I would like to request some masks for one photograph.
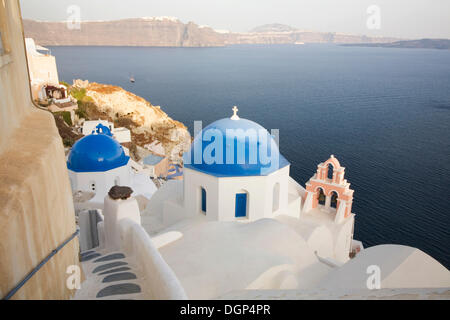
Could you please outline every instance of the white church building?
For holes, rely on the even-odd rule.
[[[71,186],[74,193],[79,192],[84,192],[94,194],[94,196],[89,202],[93,204],[97,204],[101,207],[105,198],[112,186],[130,186],[134,191],[134,195],[143,195],[148,199],[157,189],[147,174],[133,172],[131,165],[132,161],[118,141],[113,136],[109,128],[99,123],[91,134],[87,135],[75,143],[70,152],[67,159],[67,164]]]
[[[339,266],[350,260],[351,251],[363,250],[361,242],[353,240],[354,216],[349,205],[338,207],[342,200],[351,205],[353,194],[343,176],[343,170],[333,156],[324,166],[331,161],[342,179],[333,181],[329,179],[314,176],[308,184],[315,187],[305,189],[289,176],[290,163],[281,155],[274,136],[254,121],[239,118],[235,107],[233,116],[213,122],[196,135],[190,150],[184,157],[183,181],[169,181],[154,194],[142,216],[142,225],[157,243],[162,240],[160,253],[177,275],[188,293],[197,298],[205,298],[221,294],[219,287],[223,286],[223,294],[231,285],[230,275],[236,276],[236,287],[239,281],[245,282],[254,279],[250,287],[271,289],[276,288],[298,288],[300,271],[309,268],[320,260],[331,266]],[[280,283],[278,278],[282,270],[289,276]],[[247,263],[245,272],[239,271],[241,259]],[[334,186],[324,197],[323,192],[329,183]],[[321,273],[322,264],[315,275],[308,276],[311,281]],[[205,280],[203,289],[198,289],[200,279]],[[274,264],[282,269],[273,271]],[[336,218],[345,207],[345,213]],[[308,206],[303,205],[308,198]],[[193,249],[199,245],[201,250]],[[222,265],[218,269],[213,265]]]
[[[239,119],[236,115],[230,119],[223,119],[215,122],[204,129],[202,134],[198,135],[192,144],[191,152],[185,155],[184,180],[184,210],[190,215],[203,214],[210,220],[226,221],[243,220],[253,221],[263,218],[271,218],[278,214],[288,210],[289,200],[288,193],[290,164],[279,152],[277,145],[266,129],[254,122],[244,119]],[[273,163],[263,164],[259,146],[263,146]],[[203,156],[200,161],[195,161],[196,154],[201,152]],[[213,150],[211,159],[209,159],[208,149]],[[208,145],[206,141],[214,138]]]
[[[70,174],[82,188],[89,189],[94,182],[97,192],[101,190],[104,202],[103,213],[104,220],[97,224],[99,245],[91,254],[98,256],[121,252],[136,260],[129,265],[139,266],[145,280],[138,281],[139,285],[147,286],[152,297],[162,299],[222,299],[294,298],[337,298],[394,295],[391,289],[424,288],[438,288],[448,286],[450,279],[448,270],[420,250],[404,246],[384,245],[364,249],[360,242],[353,239],[355,216],[352,212],[353,191],[344,176],[345,170],[334,156],[319,164],[316,171],[304,188],[289,176],[290,164],[280,153],[275,136],[253,121],[238,118],[236,107],[233,116],[212,123],[197,134],[189,151],[184,156],[183,180],[166,181],[151,197],[143,211],[139,208],[136,196],[125,199],[115,199],[103,194],[118,179],[123,183],[129,161],[123,151],[108,134],[99,132],[86,136],[87,142],[74,145],[69,163]],[[101,289],[105,287],[93,268],[97,267],[94,260],[83,263],[89,279],[77,299],[91,298],[93,289]],[[385,291],[373,293],[367,285],[367,270],[374,265],[380,266],[379,287]],[[129,185],[135,191],[132,178]],[[103,147],[98,149],[96,138]]]

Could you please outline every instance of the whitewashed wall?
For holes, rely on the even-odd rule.
[[[119,128],[115,128],[113,132],[114,138],[120,143],[124,143],[131,142],[131,134],[130,130],[126,128],[121,127]]]
[[[111,129],[110,130],[112,133],[114,129],[114,124],[109,122],[105,120],[95,120],[93,121],[86,121],[83,123],[82,132],[83,135],[87,135],[91,134],[93,130],[95,130],[98,125],[101,124]]]
[[[95,192],[95,198],[103,203],[103,199],[109,191],[112,186],[117,185],[127,186],[131,184],[130,177],[131,173],[130,171],[130,167],[127,165],[115,169],[104,172],[76,172],[69,170],[69,176],[73,192],[80,191],[91,192]],[[95,191],[93,191],[91,186],[95,182]]]
[[[127,255],[135,258],[138,265],[142,267],[145,275],[146,287],[149,288],[152,299],[159,300],[184,300],[188,298],[183,287],[173,271],[162,257],[149,236],[142,226],[130,219],[124,219],[119,222],[119,230],[121,238],[122,249]]]
[[[206,215],[209,220],[218,220],[219,204],[217,200],[219,196],[218,179],[217,177],[205,174],[188,168],[183,168],[184,180],[183,179],[184,186],[184,204],[185,210],[189,216],[193,216],[197,214],[203,214],[201,210],[201,190],[202,186],[206,190],[207,198],[207,210]]]
[[[235,202],[237,193],[247,193],[247,219],[251,221],[263,218],[267,218],[288,210],[288,191],[289,165],[267,176],[229,177],[217,177],[209,175],[187,168],[184,169],[184,202],[186,211],[191,215],[202,213],[201,208],[201,188],[206,189],[207,201],[206,205],[207,209],[206,215],[209,220],[231,221],[236,220],[235,215]],[[274,186],[279,183],[278,196],[278,209],[273,211],[274,192]]]
[[[352,214],[344,223],[339,232],[335,235],[334,244],[335,242],[334,251],[335,255],[335,259],[340,262],[346,262],[350,259],[349,254],[351,248],[351,244],[353,236],[354,215]]]

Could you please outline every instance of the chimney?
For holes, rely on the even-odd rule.
[[[104,200],[104,209],[103,213],[104,217],[105,247],[114,250],[120,250],[121,246],[121,240],[119,226],[120,221],[124,219],[130,219],[141,225],[141,219],[138,204],[135,198],[131,197],[133,191],[130,187],[115,186],[110,189]]]

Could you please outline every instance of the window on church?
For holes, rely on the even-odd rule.
[[[96,191],[96,186],[95,182],[91,182],[90,185],[91,190],[94,192]]]
[[[206,196],[207,198],[206,190],[203,188],[201,188],[201,211],[206,214],[207,207],[207,203],[206,200],[207,202]]]

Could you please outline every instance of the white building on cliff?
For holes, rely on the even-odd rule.
[[[116,128],[113,123],[106,120],[102,120],[87,120],[83,122],[81,129],[81,133],[86,136],[91,134],[92,132],[96,130],[97,126],[100,124],[108,128],[112,134],[115,140],[122,144],[122,143],[126,143],[131,142],[131,132],[128,128],[120,127]]]

